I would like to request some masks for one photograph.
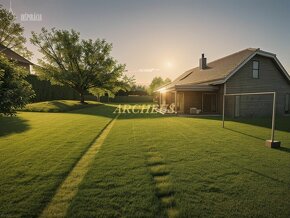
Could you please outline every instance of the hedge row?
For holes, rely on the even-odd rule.
[[[151,96],[115,96],[115,98],[111,98],[110,97],[109,102],[124,103],[141,103],[145,102],[149,103],[153,102],[153,97]],[[108,97],[104,96],[102,98],[101,96],[101,101],[104,102],[108,102]]]

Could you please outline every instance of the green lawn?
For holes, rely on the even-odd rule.
[[[282,143],[283,149],[271,149],[264,146],[265,140],[270,138],[269,121],[264,119],[240,120],[244,123],[227,120],[225,129],[221,128],[220,118],[192,118],[151,115],[121,114],[93,161],[78,190],[68,210],[67,217],[234,217],[290,217],[290,117],[278,119],[276,136]],[[15,118],[1,118],[0,159],[0,216],[37,216],[51,199],[57,188],[92,141],[113,116],[111,107],[103,105],[65,113],[34,113],[22,112]]]
[[[55,101],[50,101],[34,103],[26,105],[25,108],[22,109],[22,111],[37,112],[64,112],[79,109],[94,106],[98,105],[99,103],[92,101],[86,101],[86,104],[82,104],[78,101],[74,100],[53,100]]]
[[[0,217],[34,217],[38,215],[53,196],[54,192],[89,146],[104,127],[112,118],[112,108],[105,106],[98,106],[74,111],[71,113],[43,113],[21,112],[15,117],[0,117],[0,213]]]
[[[89,172],[83,182],[69,212],[68,217],[134,217],[138,216],[151,217],[163,217],[172,206],[178,213],[180,217],[227,217],[239,216],[252,217],[289,217],[290,213],[289,203],[290,191],[289,187],[290,183],[290,118],[278,120],[277,126],[284,131],[277,131],[277,136],[283,143],[284,148],[280,150],[270,149],[264,146],[264,141],[269,138],[269,129],[252,125],[233,122],[226,122],[227,129],[222,129],[220,120],[208,119],[154,116],[147,118],[136,115],[123,115],[117,122],[112,132],[107,139]],[[158,175],[151,172],[157,167],[162,168]],[[163,201],[170,198],[174,204]],[[264,120],[254,121],[261,124]],[[167,180],[162,184],[158,180]]]

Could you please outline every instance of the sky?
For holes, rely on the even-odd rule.
[[[134,75],[137,84],[148,85],[155,76],[173,79],[190,68],[198,66],[199,57],[204,53],[209,62],[246,48],[252,47],[275,53],[288,72],[290,72],[290,0],[166,0],[54,0],[12,0],[12,10],[23,27],[27,38],[31,38],[31,31],[39,32],[42,27],[49,29],[53,27],[60,29],[74,29],[80,33],[82,38],[87,39],[103,38],[113,44],[112,56],[121,63],[126,65],[127,75]],[[21,21],[21,14],[41,14],[42,21]],[[27,47],[35,54],[32,60],[35,64],[41,56],[36,47],[27,42]],[[0,0],[0,4],[9,9],[10,0]]]

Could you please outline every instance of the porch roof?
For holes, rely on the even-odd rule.
[[[164,89],[164,91],[217,91],[218,89],[218,87],[210,85],[193,84],[185,84],[181,85],[175,85],[169,88]],[[162,88],[160,91],[162,92]]]

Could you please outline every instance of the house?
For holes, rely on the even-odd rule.
[[[0,53],[1,53],[5,54],[8,59],[16,61],[18,65],[25,68],[29,73],[31,72],[30,67],[30,66],[34,64],[32,63],[28,60],[15,52],[5,46],[0,44]]]
[[[222,114],[223,108],[223,95],[225,94],[268,92],[276,92],[276,110],[277,114],[282,115],[290,112],[289,103],[290,105],[290,77],[282,65],[277,58],[275,54],[260,50],[260,49],[249,48],[208,63],[203,53],[200,59],[198,67],[186,71],[172,82],[158,89],[159,97],[159,101],[161,105],[167,105],[174,104],[177,113],[186,114],[192,113],[211,114]],[[243,116],[260,116],[272,114],[273,95],[249,95],[244,96],[225,96],[225,114],[236,117]]]

